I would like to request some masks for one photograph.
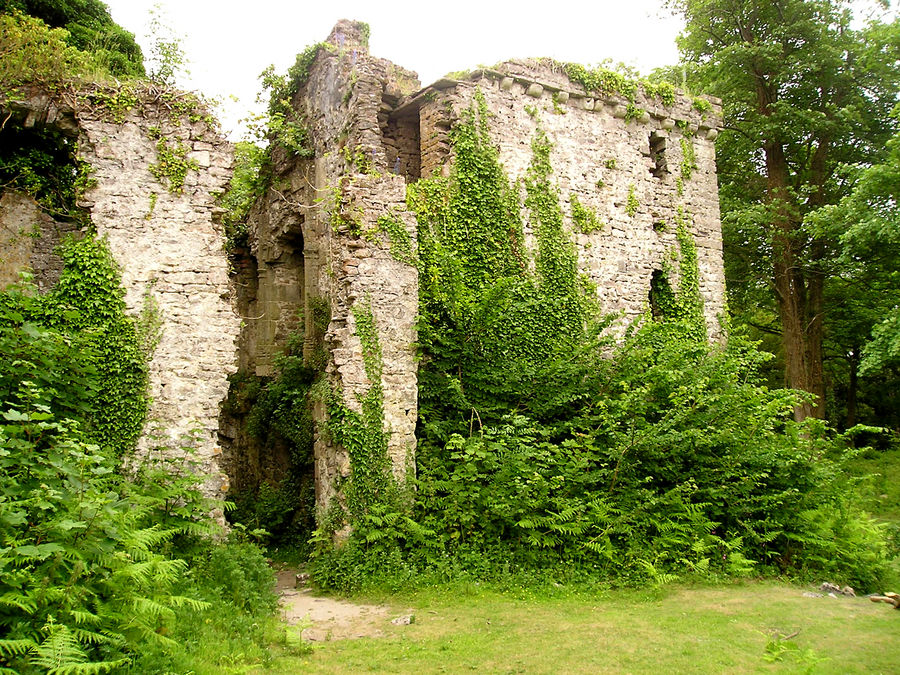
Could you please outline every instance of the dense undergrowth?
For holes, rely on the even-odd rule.
[[[103,243],[89,237],[63,246],[66,269],[54,290],[42,296],[26,283],[0,292],[0,565],[0,669],[4,672],[158,672],[188,668],[193,658],[264,661],[265,646],[278,636],[272,572],[258,547],[240,539],[240,529],[222,544],[214,540],[223,533],[209,517],[214,505],[202,496],[197,477],[152,452],[136,475],[122,475],[118,457],[132,448],[147,404],[144,390],[145,356],[137,347],[139,327],[125,315],[117,272]]]
[[[880,526],[863,511],[842,464],[854,454],[852,439],[813,423],[798,426],[791,417],[801,393],[767,388],[756,373],[767,356],[736,334],[722,344],[709,344],[696,279],[696,252],[690,233],[690,214],[679,209],[677,276],[663,265],[674,287],[660,317],[647,316],[616,340],[597,308],[592,287],[579,275],[574,245],[563,225],[563,214],[549,159],[551,142],[536,119],[532,163],[521,186],[507,181],[491,141],[486,106],[477,97],[452,134],[456,162],[449,177],[422,180],[410,186],[409,203],[419,220],[420,322],[419,421],[416,490],[407,498],[374,499],[348,518],[355,529],[347,542],[334,546],[326,537],[314,562],[315,577],[325,588],[352,589],[375,585],[401,586],[450,579],[535,578],[549,573],[558,579],[603,579],[617,583],[661,583],[685,576],[711,578],[746,575],[826,576],[863,588],[875,588],[898,553]],[[535,242],[533,254],[525,248],[519,201],[520,191]]]

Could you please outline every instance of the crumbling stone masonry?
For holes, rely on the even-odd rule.
[[[78,157],[91,166],[91,185],[79,205],[88,211],[99,235],[105,237],[121,270],[128,308],[136,315],[148,301],[158,309],[161,339],[149,365],[149,394],[152,400],[146,428],[137,450],[137,461],[159,448],[170,458],[183,458],[186,465],[205,476],[205,489],[209,495],[224,497],[228,479],[219,467],[218,420],[220,403],[227,392],[227,375],[236,369],[235,352],[240,320],[233,309],[228,264],[216,195],[226,189],[231,174],[232,148],[208,124],[192,97],[149,87],[114,91],[98,89],[50,95],[37,89],[22,100],[3,105],[16,123],[24,127],[49,126],[78,140]],[[20,250],[18,263],[31,265],[47,288],[58,275],[60,260],[47,262],[65,224],[53,224],[31,204],[32,216],[23,197],[6,192],[2,199],[4,230],[18,213],[13,230],[37,226],[42,233],[32,251]],[[160,180],[150,169],[160,166],[165,148],[184,151],[184,185],[170,184],[164,171]],[[191,457],[183,456],[186,447],[194,448]]]
[[[414,243],[417,224],[405,205],[405,184],[438,172],[447,173],[453,161],[449,132],[480,90],[491,114],[491,133],[510,179],[522,178],[532,157],[531,142],[539,120],[553,145],[551,160],[582,268],[596,286],[603,307],[630,320],[652,306],[651,287],[665,269],[670,281],[677,285],[678,266],[671,264],[679,222],[686,223],[697,244],[700,286],[708,332],[714,340],[720,335],[719,315],[724,311],[724,277],[713,142],[721,119],[719,101],[675,94],[665,102],[638,89],[631,99],[618,93],[600,96],[571,81],[559,64],[540,60],[512,61],[420,88],[414,74],[368,54],[363,25],[342,20],[321,48],[292,104],[307,126],[315,158],[303,160],[274,147],[274,183],[250,213],[250,246],[240,267],[239,311],[247,318],[242,336],[241,369],[260,375],[271,375],[273,357],[304,318],[305,355],[312,361],[323,360],[329,382],[356,411],[369,388],[352,307],[371,306],[383,354],[384,423],[394,475],[400,480],[414,463],[417,386],[415,353],[418,282],[416,266],[391,254],[391,242],[378,220],[387,216],[400,223]],[[335,495],[340,478],[350,474],[349,458],[319,430],[315,438],[316,503],[324,508]],[[580,232],[571,218],[572,197],[595,214],[600,228]],[[226,437],[226,454],[236,467],[241,443]],[[326,412],[320,403],[314,414],[321,421]]]

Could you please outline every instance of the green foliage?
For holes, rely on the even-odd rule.
[[[696,244],[690,230],[690,217],[679,207],[676,217],[677,228],[676,237],[679,247],[676,258],[679,260],[678,287],[677,293],[672,292],[668,283],[669,271],[668,266],[664,264],[661,280],[665,282],[654,299],[657,307],[662,318],[682,322],[686,326],[691,326],[691,333],[696,339],[705,341],[707,337],[702,298],[700,294],[698,261]]]
[[[235,501],[235,509],[229,513],[229,520],[251,529],[266,531],[263,540],[270,547],[289,546],[303,551],[314,527],[313,442],[312,402],[309,395],[317,373],[305,364],[300,351],[303,337],[289,340],[288,350],[276,360],[277,376],[269,380],[239,373],[229,378],[232,385],[222,413],[231,414],[247,411],[245,428],[258,445],[260,454],[275,455],[283,453],[287,461],[280,475],[266,476],[255,485],[229,496]]]
[[[666,107],[670,107],[675,104],[676,92],[675,86],[668,82],[651,82],[647,80],[642,80],[641,85],[647,97],[651,98],[655,97],[660,99]]]
[[[135,88],[131,85],[126,83],[109,90],[100,90],[92,92],[89,96],[91,102],[101,105],[109,114],[113,120],[118,124],[122,124],[129,112],[139,105],[139,100]]]
[[[48,129],[32,130],[20,129],[11,126],[0,130],[0,183],[5,187],[20,190],[29,194],[48,212],[58,217],[80,217],[75,206],[79,175],[76,171],[74,143],[57,132]]]
[[[632,103],[629,103],[626,107],[625,117],[624,118],[625,122],[640,120],[646,111],[636,106]]]
[[[712,104],[708,99],[699,97],[692,97],[692,107],[703,115],[704,115],[712,109]]]
[[[298,55],[295,62],[284,75],[275,74],[274,66],[269,66],[261,75],[263,92],[268,92],[268,101],[267,114],[255,125],[255,130],[260,137],[276,143],[288,153],[301,158],[313,158],[316,151],[311,147],[308,130],[301,114],[292,106],[293,98],[309,77],[309,70],[319,53],[320,49],[334,48],[326,43],[318,43],[308,47]]]
[[[856,172],[845,167],[889,166],[890,140],[898,125],[891,115],[900,81],[898,53],[900,23],[891,13],[869,22],[854,21],[852,3],[835,0],[787,0],[771,4],[750,1],[680,0],[672,3],[687,23],[679,42],[693,85],[722,98],[724,121],[716,147],[729,304],[736,323],[745,325],[779,354],[784,377],[773,371],[773,378],[826,397],[829,407],[802,407],[797,414],[828,414],[833,421],[852,426],[858,420],[895,424],[899,418],[896,398],[885,402],[884,392],[895,389],[896,373],[888,369],[859,378],[859,356],[874,324],[890,310],[881,300],[896,287],[896,280],[886,275],[882,262],[892,258],[885,248],[890,236],[870,255],[844,255],[843,234],[878,213],[877,207],[846,220],[829,211],[852,193]],[[873,204],[890,205],[893,188],[883,182]]]
[[[620,94],[632,101],[637,92],[638,82],[630,78],[621,72],[602,67],[591,69],[580,64],[570,63],[554,63],[563,70],[572,82],[581,86],[587,91],[602,95],[615,94]]]
[[[121,288],[119,271],[105,243],[101,240],[86,237],[80,241],[71,241],[60,249],[64,267],[58,283],[44,301],[43,320],[50,325],[71,333],[80,333],[94,351],[100,389],[94,402],[87,429],[92,439],[119,457],[132,448],[141,432],[147,408],[146,385],[147,375],[144,349],[133,320],[125,314],[124,293]]]
[[[202,602],[174,593],[174,586],[187,567],[185,563],[164,553],[176,536],[197,532],[197,516],[210,507],[197,494],[152,472],[146,490],[115,475],[111,459],[83,430],[83,424],[104,392],[96,365],[100,348],[70,324],[62,332],[45,319],[51,301],[14,287],[0,295],[0,378],[3,400],[0,427],[0,626],[5,637],[0,650],[0,664],[24,673],[42,672],[51,664],[62,671],[98,672],[122,665],[138,644],[148,641],[167,642],[163,634],[178,606],[202,607]]]
[[[342,152],[345,161],[354,168],[357,172],[365,174],[374,175],[376,172],[374,166],[374,151],[368,152],[365,147],[358,145],[353,150],[348,146],[344,146]]]
[[[29,84],[39,84],[49,87],[60,87],[88,71],[90,66],[90,58],[67,43],[68,33],[64,30],[50,28],[41,20],[14,11],[0,14],[0,53],[4,54],[0,62],[0,93],[7,95],[13,94],[16,88]]]
[[[239,528],[236,534],[231,535],[227,545],[211,547],[201,559],[196,571],[199,577],[203,578],[205,586],[212,591],[217,598],[225,601],[231,606],[251,616],[272,615],[279,605],[273,590],[275,580],[274,575],[259,547],[241,538]]]
[[[15,16],[17,12],[34,17],[53,29],[56,35],[74,48],[88,55],[97,66],[114,77],[139,77],[144,75],[142,52],[133,35],[113,21],[105,4],[97,0],[0,0],[0,14]]]
[[[134,668],[133,672],[166,672],[192,662],[194,652],[215,645],[215,660],[243,655],[262,663],[273,637],[271,617],[275,606],[271,574],[260,551],[243,541],[219,547],[210,541],[220,530],[208,517],[214,505],[200,493],[199,463],[192,460],[192,438],[184,439],[183,456],[151,451],[135,475],[127,480],[115,472],[115,455],[93,442],[107,389],[117,387],[116,376],[128,377],[128,365],[107,360],[106,349],[116,350],[116,317],[121,311],[121,293],[108,294],[103,290],[115,277],[108,267],[108,254],[100,243],[88,240],[66,254],[67,267],[58,289],[42,297],[31,287],[12,286],[0,294],[0,564],[0,668],[25,675],[47,672],[95,673]]]
[[[351,474],[341,485],[345,500],[345,508],[336,500],[332,500],[330,512],[320,517],[315,539],[318,545],[313,558],[313,569],[317,582],[324,587],[355,589],[366,585],[366,577],[391,560],[400,560],[402,556],[400,547],[404,544],[419,545],[429,533],[409,516],[410,506],[406,490],[394,478],[388,453],[388,435],[385,431],[382,377],[382,355],[373,313],[369,301],[353,305],[352,309],[370,389],[359,400],[360,410],[351,409],[346,403],[340,390],[334,389],[326,396],[327,416],[326,429],[333,441],[349,453]],[[332,536],[347,525],[353,527],[349,539],[337,548],[333,546]]]
[[[159,138],[156,145],[157,155],[157,162],[149,164],[148,168],[152,175],[161,183],[167,186],[169,191],[174,194],[180,194],[184,192],[184,184],[188,171],[198,170],[199,166],[196,161],[188,158],[190,148],[179,141],[173,144],[164,138]]]
[[[265,190],[269,182],[268,155],[264,149],[255,144],[247,142],[237,142],[235,148],[234,169],[228,189],[219,200],[219,204],[227,211],[223,219],[226,235],[226,250],[230,252],[236,248],[246,246],[248,233],[246,221],[252,206]]]
[[[589,234],[601,230],[605,225],[593,210],[582,205],[576,194],[573,192],[570,196],[570,203],[572,218],[575,225],[579,232],[585,234]]]
[[[166,635],[168,641],[164,644],[154,642],[143,644],[126,672],[141,675],[145,673],[216,673],[268,666],[277,651],[292,653],[297,656],[308,653],[309,647],[299,639],[291,640],[288,630],[276,614],[277,603],[274,575],[259,547],[249,542],[242,525],[234,525],[226,541],[217,544],[207,543],[192,555],[191,571],[181,581],[185,591],[204,603],[204,607],[185,606],[178,609],[175,621]]]
[[[160,5],[156,5],[151,11],[151,19],[149,27],[150,36],[152,40],[148,61],[150,65],[148,75],[150,79],[160,84],[171,87],[175,85],[177,77],[188,74],[186,70],[187,60],[184,50],[182,37],[174,32],[164,16]]]
[[[384,418],[382,376],[382,354],[374,317],[369,304],[356,303],[352,308],[356,333],[360,341],[366,375],[369,382],[369,389],[359,402],[360,411],[349,408],[343,400],[341,391],[333,390],[327,400],[328,419],[327,428],[333,440],[349,452],[351,475],[344,485],[347,507],[347,518],[352,525],[361,524],[371,509],[395,499],[397,487],[391,473],[387,450],[388,436],[384,429]]]
[[[389,239],[390,251],[393,258],[397,260],[408,264],[415,265],[417,259],[413,247],[412,239],[404,224],[399,218],[392,214],[388,213],[379,217],[377,222],[379,231],[385,233]]]
[[[895,290],[900,284],[900,211],[897,207],[900,190],[900,133],[895,133],[886,144],[886,156],[877,163],[846,167],[846,179],[853,181],[853,188],[839,203],[823,207],[808,216],[806,224],[812,233],[835,243],[835,261],[842,273],[831,278],[826,308],[830,329],[826,335],[828,373],[837,383],[832,411],[846,399],[857,404],[855,411],[850,405],[845,423],[848,427],[859,421],[900,428],[900,403],[889,392],[897,391],[900,374],[900,310],[896,308]],[[900,106],[891,113],[895,124],[900,120]]]
[[[680,142],[682,153],[681,171],[680,176],[683,182],[691,179],[694,170],[698,169],[695,147],[693,141],[690,137],[681,137]]]
[[[625,210],[627,215],[633,218],[637,213],[640,207],[640,204],[636,194],[634,184],[629,184],[628,193],[627,193]]]

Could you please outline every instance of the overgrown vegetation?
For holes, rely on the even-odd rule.
[[[550,140],[539,124],[532,143],[533,159],[525,178],[525,206],[537,243],[533,254],[525,250],[515,187],[504,176],[490,137],[485,103],[478,96],[452,132],[456,160],[450,176],[419,181],[409,187],[409,203],[419,219],[420,290],[418,475],[411,524],[401,504],[376,511],[316,568],[319,583],[346,589],[374,583],[407,584],[426,578],[488,578],[540,569],[564,579],[574,575],[660,583],[687,575],[709,577],[760,574],[828,575],[867,589],[881,577],[891,554],[880,528],[860,510],[840,471],[849,440],[832,437],[823,427],[797,425],[790,416],[800,394],[763,387],[756,372],[767,358],[736,334],[722,347],[708,344],[698,285],[697,257],[688,214],[678,212],[678,288],[657,320],[634,325],[620,343],[607,336],[608,319],[599,318],[591,288],[581,279],[549,161]],[[375,413],[370,423],[352,427],[382,433]]]
[[[39,19],[47,26],[57,30],[54,34],[62,38],[65,43],[85,54],[90,54],[92,59],[100,69],[116,77],[144,76],[143,55],[132,34],[113,21],[105,4],[99,0],[54,1],[42,0],[0,0],[0,15],[21,16],[27,15]],[[4,49],[4,61],[10,55]]]
[[[313,471],[313,426],[310,391],[318,373],[303,361],[301,335],[291,340],[284,353],[276,361],[277,375],[269,379],[238,373],[230,378],[231,386],[223,413],[242,420],[251,439],[265,456],[284,456],[287,462],[276,471],[258,477],[257,482],[229,495],[236,507],[228,516],[230,522],[239,524],[257,533],[270,550],[290,549],[296,554],[307,554],[307,543],[315,527]],[[252,483],[252,476],[244,476],[244,483]]]
[[[103,243],[90,237],[64,246],[65,269],[57,286],[43,297],[27,285],[12,286],[0,294],[0,490],[0,665],[18,673],[59,672],[86,673],[125,669],[153,658],[162,671],[186,660],[195,642],[188,640],[188,626],[203,625],[209,638],[220,641],[231,632],[245,648],[263,636],[248,629],[251,624],[270,626],[272,576],[258,550],[246,544],[213,545],[210,537],[218,528],[208,517],[212,506],[199,492],[199,479],[191,470],[151,453],[136,476],[126,478],[119,473],[118,454],[132,445],[141,428],[145,406],[145,364],[134,322],[125,315],[117,272]]]

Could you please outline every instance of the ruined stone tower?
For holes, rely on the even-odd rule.
[[[553,145],[552,162],[561,195],[592,210],[604,225],[593,232],[580,232],[569,222],[577,242],[581,268],[596,285],[603,308],[632,319],[647,310],[654,276],[676,242],[676,221],[690,212],[698,251],[701,294],[709,334],[716,337],[724,304],[724,285],[714,151],[719,105],[673,93],[666,102],[637,88],[632,96],[592,94],[573,81],[557,65],[544,61],[512,61],[420,88],[414,74],[368,54],[363,25],[342,20],[319,51],[292,104],[306,122],[315,158],[303,160],[276,149],[274,186],[254,208],[250,221],[252,270],[245,287],[255,289],[241,314],[251,317],[244,330],[244,366],[259,375],[271,374],[272,357],[298,324],[298,309],[305,317],[328,316],[327,326],[305,321],[306,353],[323,346],[328,378],[349,407],[357,409],[369,386],[352,308],[362,302],[371,307],[383,352],[384,425],[394,474],[400,479],[414,462],[417,388],[415,352],[418,283],[416,267],[391,255],[389,238],[379,231],[379,219],[387,215],[400,222],[414,242],[417,224],[405,204],[405,184],[449,169],[453,159],[448,132],[479,90],[491,114],[491,135],[499,147],[501,161],[511,179],[522,177],[531,159],[530,141],[535,129],[535,108]],[[347,453],[319,433],[315,441],[316,493],[320,507],[330,502],[336,482],[351,471]]]

